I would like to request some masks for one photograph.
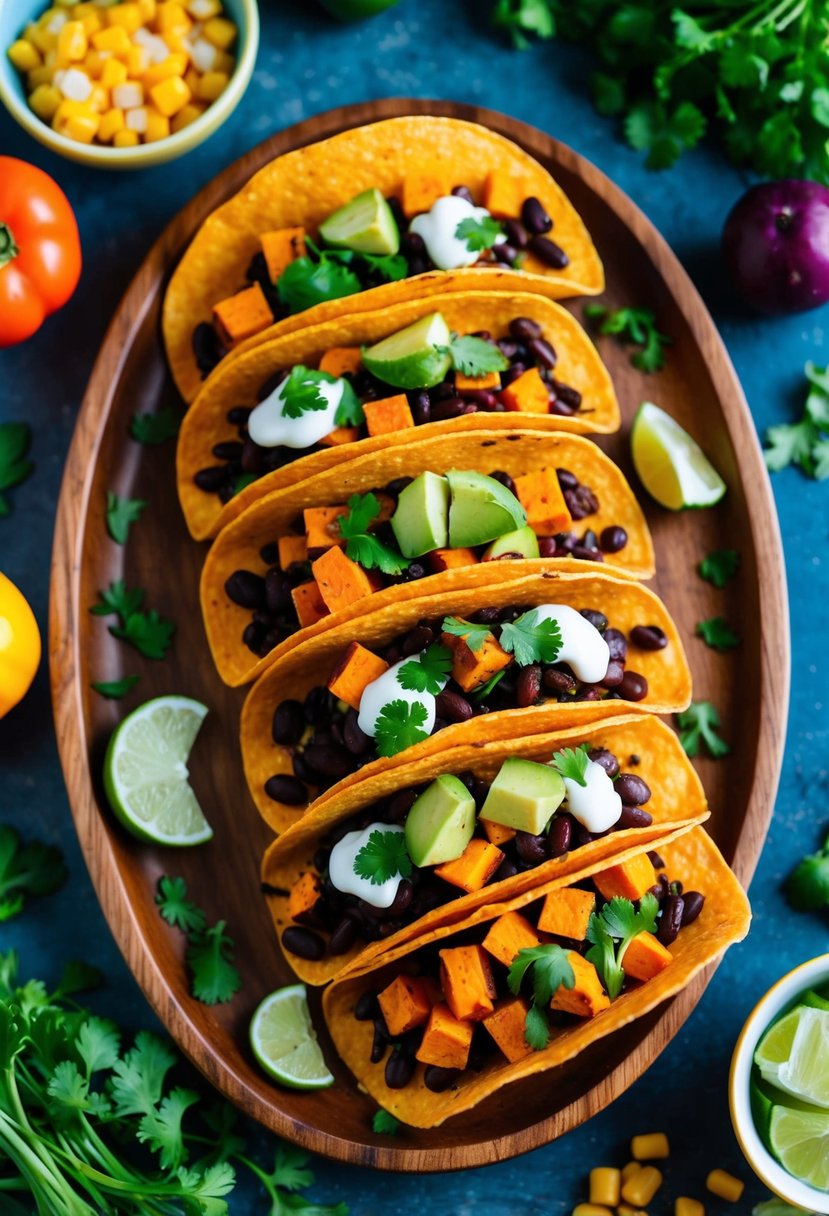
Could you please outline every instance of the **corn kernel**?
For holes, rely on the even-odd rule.
[[[27,40],[19,39],[12,43],[7,52],[9,59],[19,72],[28,72],[42,66],[42,57],[37,47]]]
[[[90,98],[93,87],[90,78],[80,68],[70,68],[59,74],[55,73],[55,83],[64,97],[75,102],[87,102]]]
[[[185,33],[192,28],[192,21],[182,5],[174,0],[165,0],[157,6],[156,24],[160,33],[173,32]]]
[[[633,1207],[627,1204],[620,1204],[616,1209],[617,1216],[648,1216],[647,1212]]]
[[[226,73],[229,77],[235,69],[235,61],[234,56],[226,52],[220,52],[216,58],[213,70]]]
[[[184,80],[194,97],[195,96],[201,78],[199,73],[192,65],[185,74]]]
[[[138,6],[142,17],[142,21],[146,24],[155,21],[157,10],[156,0],[137,0]]]
[[[144,23],[138,3],[123,2],[106,9],[106,20],[109,27],[121,27],[128,33],[135,33]]]
[[[183,54],[176,54],[170,53],[164,61],[149,68],[144,74],[142,79],[146,89],[149,90],[158,83],[170,77],[183,77],[187,69],[187,57]]]
[[[89,107],[80,103],[64,100],[57,109],[52,121],[53,128],[59,133],[78,142],[85,143],[91,143],[95,137],[100,123],[100,116],[93,113]]]
[[[197,103],[190,103],[184,107],[171,119],[171,132],[176,133],[192,123],[203,113],[206,107]]]
[[[207,21],[203,28],[203,37],[220,50],[226,52],[236,39],[237,33],[235,24],[226,18],[216,17]]]
[[[621,1172],[621,1178],[623,1183],[638,1172],[642,1168],[638,1161],[629,1161]]]
[[[715,1169],[710,1172],[706,1180],[707,1189],[719,1197],[729,1202],[738,1202],[744,1190],[744,1183],[732,1175],[721,1169]]]
[[[159,140],[167,138],[170,134],[170,121],[169,117],[153,107],[147,107],[147,118],[146,129],[144,135],[145,142],[155,142]]]
[[[664,1133],[652,1133],[634,1136],[631,1142],[631,1151],[634,1158],[639,1161],[648,1160],[664,1159],[669,1157],[670,1153],[668,1138]]]
[[[110,108],[110,90],[99,84],[93,86],[89,99],[91,107],[95,113],[102,114]]]
[[[605,1167],[598,1167],[590,1170],[589,1181],[589,1195],[590,1203],[610,1207],[616,1207],[619,1202],[621,1186],[621,1172],[617,1169]]]
[[[128,69],[126,64],[122,61],[111,57],[103,62],[99,77],[101,85],[107,89],[111,89],[117,85],[126,83],[128,76]]]
[[[180,32],[167,31],[161,36],[164,43],[169,51],[189,56],[190,44],[190,33],[185,34]]]
[[[35,114],[44,121],[50,122],[62,101],[62,97],[58,89],[50,84],[44,83],[37,86],[30,94],[28,98],[29,105]]]
[[[125,129],[125,121],[123,111],[116,107],[112,107],[104,113],[101,117],[98,133],[98,139],[103,142],[108,143],[113,141],[114,136]]]
[[[226,88],[229,81],[227,74],[218,72],[207,72],[201,78],[197,91],[197,95],[200,100],[215,101]]]
[[[129,76],[134,79],[142,77],[149,65],[149,56],[146,48],[139,46],[132,46],[129,51],[125,59],[126,64]]]
[[[49,85],[53,84],[54,69],[44,65],[28,72],[26,76],[27,91],[31,93],[37,88],[43,85]]]
[[[580,1203],[572,1210],[572,1216],[612,1216],[611,1210],[606,1207],[596,1205],[592,1203]]]
[[[43,29],[57,37],[64,26],[69,20],[68,13],[57,8],[52,8],[43,13],[38,22],[39,26]]]
[[[59,61],[65,64],[82,61],[88,51],[88,38],[85,30],[81,22],[69,21],[63,27],[58,35],[57,52]]]
[[[57,47],[57,34],[53,34],[39,26],[29,26],[26,32],[26,39],[31,42],[44,55],[48,50]]]
[[[97,51],[107,51],[120,56],[127,56],[132,46],[127,30],[121,26],[110,26],[92,35],[92,43]]]
[[[125,129],[116,133],[113,139],[113,146],[120,148],[137,146],[140,143],[139,136],[135,131]]]
[[[143,105],[144,100],[144,88],[141,81],[129,80],[112,88],[112,104],[117,107],[127,110]]]
[[[191,17],[198,21],[206,21],[215,16],[219,15],[223,9],[220,0],[190,0],[186,5],[187,10]]]
[[[126,111],[125,116],[125,123],[127,128],[141,135],[146,133],[148,121],[147,107],[141,106]]]
[[[705,1216],[705,1209],[703,1204],[699,1201],[695,1199],[686,1197],[679,1197],[675,1200],[674,1211],[674,1216]]]
[[[80,19],[88,38],[103,28],[103,22],[101,17],[96,11],[85,16]]]
[[[154,104],[161,114],[170,118],[185,106],[191,99],[191,92],[181,77],[173,77],[162,81],[150,89],[150,96]]]
[[[621,1194],[625,1202],[637,1207],[645,1207],[656,1193],[662,1183],[662,1174],[654,1166],[644,1166],[622,1185]]]
[[[77,3],[72,6],[71,13],[72,19],[82,21],[87,17],[93,15],[98,15],[100,10],[91,0],[85,0],[85,2]]]

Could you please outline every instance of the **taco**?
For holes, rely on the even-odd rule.
[[[438,927],[395,949],[345,970],[325,992],[322,1005],[334,1047],[364,1090],[399,1120],[416,1127],[435,1127],[511,1083],[560,1066],[603,1037],[639,1018],[685,987],[697,973],[747,934],[751,912],[745,895],[713,841],[697,826],[659,842],[657,856],[634,845],[495,905],[481,907],[460,923]]]
[[[601,292],[605,281],[600,259],[578,214],[547,170],[513,143],[478,125],[447,118],[410,115],[357,128],[275,158],[204,221],[178,264],[165,295],[162,326],[171,372],[185,400],[194,398],[204,376],[228,353],[272,335],[360,311],[382,309],[413,296],[441,290],[529,290],[554,298]]]
[[[661,600],[639,583],[604,574],[547,573],[514,576],[503,563],[497,581],[478,588],[462,588],[397,603],[342,624],[297,647],[269,666],[249,693],[242,712],[241,743],[247,782],[260,813],[277,832],[289,827],[314,798],[323,799],[376,773],[440,753],[454,745],[517,737],[595,721],[625,711],[672,712],[684,709],[690,701],[691,677],[678,632]]]
[[[544,297],[478,292],[404,301],[379,312],[358,314],[269,340],[227,362],[208,381],[183,419],[177,450],[178,492],[188,528],[196,540],[212,536],[264,493],[296,483],[365,453],[383,451],[417,436],[517,426],[582,433],[617,430],[621,415],[610,378],[591,341],[570,313]]]
[[[233,686],[250,681],[288,649],[341,623],[403,599],[430,594],[438,599],[445,590],[491,582],[494,561],[524,573],[594,561],[631,576],[650,578],[654,570],[653,546],[642,511],[619,469],[591,442],[576,436],[516,430],[421,438],[387,451],[364,455],[290,488],[274,491],[258,500],[221,532],[208,553],[201,576],[201,605],[210,648],[221,678]]]
[[[702,786],[673,732],[653,715],[627,715],[584,726],[524,738],[452,747],[417,763],[377,774],[331,798],[307,814],[268,848],[262,864],[262,881],[283,953],[301,981],[322,985],[352,962],[392,949],[443,924],[457,922],[482,905],[505,900],[636,843],[657,847],[669,828],[706,817],[706,801]]]

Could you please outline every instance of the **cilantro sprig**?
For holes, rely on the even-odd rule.
[[[337,523],[340,535],[346,540],[345,552],[347,556],[367,570],[376,568],[389,575],[396,575],[408,568],[408,562],[389,545],[381,541],[369,531],[371,524],[378,520],[381,513],[381,503],[373,492],[362,495],[356,494],[347,499],[348,512],[339,517]]]
[[[524,50],[528,48],[532,37],[545,40],[553,37],[555,30],[555,22],[548,0],[496,0],[492,13],[491,19],[493,26],[505,32],[516,49]]]
[[[402,255],[374,255],[346,249],[322,249],[306,238],[308,254],[290,262],[276,283],[277,294],[290,313],[298,313],[325,301],[347,297],[360,292],[367,287],[400,280],[408,275],[408,263]]]
[[[616,999],[620,993],[624,982],[624,955],[631,941],[641,932],[655,933],[659,905],[654,895],[648,892],[641,897],[638,911],[630,900],[616,896],[606,903],[599,913],[592,913],[588,923],[587,938],[592,944],[585,957],[596,967],[611,1001]]]
[[[181,416],[179,412],[170,407],[165,407],[153,413],[137,413],[133,415],[130,426],[130,434],[132,438],[143,445],[154,446],[159,445],[176,436],[180,428]]]
[[[719,713],[710,701],[693,702],[686,710],[676,714],[680,742],[687,755],[693,759],[699,754],[701,743],[704,742],[712,758],[720,758],[728,754],[732,748],[717,733],[720,723]]]
[[[538,609],[534,608],[518,617],[514,622],[504,622],[500,628],[500,644],[504,650],[512,654],[519,666],[525,666],[535,663],[555,663],[562,646],[562,637],[558,622],[552,618],[542,619]]]
[[[3,824],[0,828],[0,923],[10,920],[23,910],[26,899],[32,896],[41,896],[53,893],[64,883],[67,873],[62,854],[58,849],[35,840],[24,843],[15,829]]]
[[[696,626],[696,632],[708,646],[721,652],[725,652],[740,646],[741,638],[723,617],[718,616],[699,621]]]
[[[734,576],[739,568],[740,560],[739,552],[733,550],[715,550],[710,553],[699,562],[697,569],[699,574],[703,579],[719,589],[723,589]]]
[[[788,900],[792,907],[800,911],[814,911],[829,906],[829,836],[822,848],[815,853],[805,856],[797,865],[787,881],[786,892]]]
[[[415,658],[405,663],[398,669],[397,680],[404,689],[438,695],[443,689],[452,668],[452,655],[447,647],[434,641]]]
[[[376,885],[380,885],[398,876],[407,877],[412,873],[412,862],[407,850],[405,835],[402,831],[382,831],[378,829],[370,833],[368,840],[357,853],[354,862],[353,868],[356,875],[367,880]]]
[[[423,729],[427,719],[427,707],[419,702],[409,703],[402,699],[397,699],[384,706],[379,715],[375,728],[375,737],[378,755],[384,757],[393,756],[420,742],[429,737],[428,732]]]
[[[562,777],[573,781],[585,788],[587,784],[586,778],[587,768],[589,761],[589,744],[582,744],[575,748],[566,748],[553,753],[552,763]]]
[[[375,1112],[372,1118],[372,1129],[377,1134],[394,1136],[397,1135],[401,1125],[399,1120],[388,1112],[381,1108]]]
[[[126,696],[139,682],[140,677],[136,675],[127,675],[118,680],[110,681],[93,681],[90,686],[100,695],[107,699],[118,700]]]
[[[476,653],[483,647],[488,637],[492,636],[490,628],[486,625],[477,624],[463,619],[450,616],[445,618],[442,623],[442,631],[450,635],[464,638],[467,646],[470,650]]]
[[[145,508],[149,505],[146,500],[121,498],[114,492],[107,492],[106,525],[110,536],[117,544],[126,545],[131,524],[139,520]]]
[[[549,1043],[550,1031],[548,1012],[549,1005],[559,988],[573,989],[575,985],[575,975],[566,951],[559,944],[549,943],[533,947],[523,948],[518,952],[509,969],[507,978],[510,991],[515,995],[519,994],[525,977],[529,972],[532,984],[532,1000],[525,1019],[525,1038],[528,1045],[535,1051],[543,1050]]]
[[[639,350],[629,356],[631,364],[643,372],[652,373],[661,369],[665,363],[665,347],[671,344],[672,340],[658,330],[654,313],[648,308],[624,307],[612,309],[600,304],[586,304],[584,310],[585,316],[602,335],[613,335],[622,343],[638,346]]]
[[[806,476],[818,480],[829,479],[829,367],[821,368],[807,361],[804,371],[809,386],[801,418],[793,424],[778,424],[767,429],[766,438],[765,462],[770,471],[776,472],[792,464],[797,465]]]
[[[187,937],[186,961],[190,972],[192,992],[197,999],[208,1005],[228,1002],[242,986],[241,976],[233,961],[233,940],[225,931],[227,922],[220,920],[208,927],[205,913],[187,897],[187,888],[184,878],[162,875],[158,883],[155,901],[163,918],[172,926],[179,928]]]
[[[145,592],[138,588],[128,592],[124,580],[116,580],[105,591],[99,591],[99,602],[89,609],[93,615],[118,615],[119,624],[108,626],[109,631],[114,637],[127,641],[146,658],[157,660],[164,658],[171,644],[176,627],[174,623],[161,617],[155,610],[146,611],[142,609]]]
[[[5,492],[22,483],[32,472],[34,465],[27,457],[31,441],[31,430],[28,424],[23,422],[0,422],[0,518],[7,517],[11,512],[11,505]]]
[[[509,366],[509,362],[498,347],[494,343],[473,335],[465,335],[451,334],[449,346],[436,346],[440,353],[451,355],[452,367],[463,375],[470,377],[480,377],[492,372],[501,372]]]
[[[465,241],[468,252],[481,252],[494,246],[499,237],[503,235],[503,224],[492,216],[488,215],[480,217],[470,216],[460,221],[455,230],[455,237],[460,241]]]
[[[293,365],[287,378],[281,386],[282,414],[286,417],[293,419],[300,418],[305,412],[325,410],[328,405],[328,400],[321,390],[321,384],[334,382],[334,377],[325,372],[309,368],[301,364]]]

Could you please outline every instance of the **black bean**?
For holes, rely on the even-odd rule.
[[[572,835],[573,821],[569,814],[559,812],[553,819],[546,837],[546,855],[551,858],[562,856],[569,851]]]
[[[299,701],[292,699],[286,699],[277,706],[273,716],[272,727],[272,736],[275,743],[288,746],[298,743],[306,726],[302,705]]]
[[[591,749],[588,754],[590,760],[600,765],[611,778],[616,777],[619,772],[619,762],[616,756],[606,748],[599,748],[597,749]]]
[[[497,256],[498,262],[511,266],[519,255],[519,250],[508,242],[500,242],[497,246],[493,247],[493,251]]]
[[[288,774],[278,774],[271,777],[265,782],[264,789],[269,798],[275,801],[284,803],[291,806],[298,806],[308,802],[308,792],[304,782]]]
[[[286,378],[288,373],[285,369],[280,369],[267,377],[260,384],[256,392],[256,400],[260,403],[270,396],[275,390]],[[248,410],[245,419],[240,421],[246,421],[251,411]]]
[[[445,1091],[457,1082],[462,1070],[442,1067],[434,1065],[428,1065],[424,1072],[424,1083],[427,1089],[433,1092],[440,1093]]]
[[[602,699],[601,691],[596,685],[588,685],[582,687],[577,695],[576,700],[580,702],[590,702]]]
[[[493,479],[497,481],[513,494],[517,493],[515,483],[513,479],[508,473],[501,471],[497,471],[491,475]]]
[[[237,461],[241,456],[243,447],[242,443],[235,441],[223,441],[214,445],[212,449],[212,455],[220,460],[227,461]]]
[[[385,1071],[385,1083],[391,1089],[401,1089],[406,1087],[411,1080],[415,1070],[416,1062],[414,1056],[396,1049],[387,1060]]]
[[[313,858],[314,869],[320,874],[324,873],[327,869],[330,858],[331,849],[325,846],[320,846],[316,851]]]
[[[539,337],[529,341],[528,345],[530,353],[535,357],[537,363],[547,368],[551,369],[555,367],[557,362],[557,355],[555,350],[551,344],[543,338]]]
[[[426,576],[427,572],[425,565],[419,562],[411,562],[406,571],[404,577],[404,581],[415,581]]]
[[[330,718],[333,706],[333,698],[328,689],[323,686],[315,686],[307,692],[303,705],[306,720],[311,724],[317,726],[327,722]]]
[[[648,892],[653,895],[656,900],[661,904],[665,898],[666,892],[660,883],[656,883],[653,887],[648,888]]]
[[[269,542],[262,546],[259,552],[262,560],[267,566],[271,567],[278,564],[279,558],[279,547],[277,542]]]
[[[557,416],[572,416],[576,411],[574,408],[559,400],[554,397],[550,399],[549,410],[550,414]]]
[[[409,396],[409,403],[412,410],[413,418],[416,426],[425,424],[430,421],[431,405],[430,395],[427,391],[423,390]]]
[[[524,364],[516,362],[511,365],[508,369],[501,373],[501,383],[502,387],[506,387],[521,376],[526,370]]]
[[[532,664],[521,668],[516,681],[516,704],[518,708],[525,708],[534,705],[540,695],[542,672],[540,665]]]
[[[430,627],[419,624],[407,633],[402,644],[402,650],[404,655],[408,657],[417,654],[430,645],[434,640],[434,632]]]
[[[399,883],[397,892],[394,900],[390,906],[385,910],[389,919],[397,919],[410,908],[414,894],[414,887],[411,881],[404,877]]]
[[[322,745],[312,742],[305,746],[303,755],[306,762],[314,772],[331,779],[337,780],[353,772],[355,767],[354,757],[349,753],[334,746]]]
[[[521,210],[521,221],[529,233],[536,234],[542,234],[550,231],[553,226],[553,222],[543,205],[537,197],[531,196],[524,200]]]
[[[654,850],[652,850],[647,853],[649,859],[656,870],[665,870],[665,863],[661,856]]]
[[[282,933],[282,944],[286,950],[304,959],[313,961],[321,959],[325,953],[325,943],[321,936],[312,930],[304,927],[296,926],[290,926]]]
[[[358,714],[353,708],[349,708],[345,718],[343,729],[343,742],[348,751],[355,756],[361,756],[368,750],[372,742],[371,738],[362,731],[358,723]]]
[[[474,204],[473,196],[467,186],[461,184],[453,188],[451,192],[453,196],[459,197],[472,204]]]
[[[512,360],[516,358],[519,348],[519,344],[515,341],[508,338],[502,338],[497,340],[496,344],[500,351],[508,360]]]
[[[263,642],[265,635],[265,630],[261,626],[252,620],[245,628],[242,635],[243,644],[257,656],[261,656]]]
[[[599,549],[581,544],[577,544],[572,550],[573,557],[580,560],[603,562],[603,555]]]
[[[247,570],[237,570],[229,576],[225,582],[225,592],[232,601],[243,608],[252,609],[263,609],[266,603],[265,580],[261,576]]]
[[[567,673],[558,671],[553,668],[546,668],[541,679],[544,687],[557,695],[561,694],[571,696],[577,692],[577,683],[573,676]]]
[[[625,671],[623,679],[617,689],[619,696],[626,701],[639,702],[646,698],[648,694],[648,681],[644,676],[634,671]]]
[[[621,551],[627,545],[628,537],[626,530],[620,526],[616,525],[611,525],[602,530],[600,538],[600,546],[604,552],[613,554]]]
[[[252,412],[251,408],[242,406],[234,406],[228,410],[226,416],[227,420],[231,425],[238,426],[244,426]]]
[[[308,784],[315,785],[318,780],[318,775],[313,772],[305,762],[301,752],[295,751],[292,757],[292,766],[294,775],[300,780]]]
[[[615,826],[619,829],[636,828],[648,826],[654,821],[651,815],[637,806],[627,805],[623,805],[621,814]]]
[[[227,467],[222,465],[203,468],[194,475],[193,480],[197,487],[207,493],[215,493],[225,484],[227,477]]]
[[[610,654],[610,658],[619,662],[624,663],[627,656],[627,641],[624,634],[619,630],[611,627],[606,630],[604,634],[604,638],[608,646]]]
[[[519,249],[523,249],[527,246],[529,239],[529,235],[526,229],[522,223],[515,219],[509,219],[504,222],[505,230],[509,243]]]
[[[452,690],[445,689],[436,697],[436,712],[440,717],[446,719],[450,723],[458,723],[468,721],[473,715],[473,707],[467,699]]]
[[[551,537],[544,537],[539,539],[538,543],[539,547],[539,553],[541,557],[546,558],[554,557],[559,547],[555,538]]]
[[[380,1018],[374,1020],[374,1033],[370,1059],[373,1064],[379,1063],[385,1056],[388,1044],[388,1036],[384,1024]]]
[[[511,861],[505,857],[494,874],[492,879],[492,883],[502,882],[514,876],[518,871],[516,865]]]
[[[349,951],[357,940],[359,929],[358,923],[353,917],[346,915],[339,922],[331,934],[328,944],[328,953],[333,956],[341,955]]]
[[[676,939],[681,928],[684,909],[684,901],[681,895],[671,895],[662,903],[662,910],[657,931],[658,940],[665,946],[672,944]]]
[[[615,789],[624,803],[634,806],[642,806],[651,798],[651,790],[644,780],[636,774],[623,772],[615,783]]]
[[[386,816],[387,820],[392,823],[396,823],[403,819],[417,799],[417,794],[414,790],[408,789],[398,791],[388,802]]]
[[[580,408],[582,401],[582,394],[576,389],[557,380],[553,379],[551,382],[551,387],[557,401],[567,406],[574,411]]]
[[[264,451],[250,439],[246,439],[244,443],[240,463],[243,472],[256,475],[263,471],[263,465]]]
[[[495,607],[485,607],[477,612],[471,619],[476,623],[483,624],[490,624],[497,623],[501,618],[501,610]]]
[[[694,890],[684,893],[683,898],[684,905],[681,925],[683,928],[697,919],[702,911],[705,900],[705,897],[699,892]]]
[[[564,468],[557,468],[556,471],[558,483],[562,491],[569,489],[573,490],[578,488],[579,484],[577,477],[570,471]]]
[[[361,994],[356,1003],[354,1011],[354,1017],[360,1021],[365,1021],[372,1020],[378,1015],[379,1009],[376,993],[366,991]]]
[[[621,684],[624,676],[624,669],[622,665],[619,661],[611,659],[608,664],[607,670],[600,683],[605,688],[609,689],[614,688]]]
[[[655,651],[663,649],[668,645],[668,639],[665,633],[658,625],[636,625],[630,632],[630,641],[639,648],[648,651]]]
[[[541,864],[547,858],[546,839],[543,835],[535,835],[522,831],[518,831],[514,839],[515,848],[521,860],[531,865]]]
[[[608,619],[604,614],[596,610],[588,609],[581,609],[579,613],[603,635],[608,626]]]
[[[406,256],[410,255],[421,254],[425,252],[425,243],[420,235],[411,231],[406,231],[401,238],[401,248]]]
[[[225,352],[213,326],[207,322],[201,322],[195,328],[192,335],[192,347],[197,366],[203,377],[207,376],[224,356]]]
[[[496,410],[500,403],[494,391],[482,389],[464,389],[464,399],[469,403],[475,404],[480,410],[489,411]]]
[[[446,420],[462,416],[465,412],[467,403],[462,399],[457,397],[453,397],[442,401],[438,404],[432,407],[431,414],[431,420]]]
[[[396,498],[412,483],[413,478],[409,477],[400,477],[388,483],[386,490],[387,493]]]
[[[277,615],[292,607],[291,588],[291,583],[287,575],[277,568],[271,568],[265,578],[265,599],[267,608],[270,613]]]
[[[584,485],[580,484],[573,488],[566,488],[563,493],[567,507],[574,521],[579,521],[596,512],[599,507],[598,499],[591,489]]]
[[[531,237],[528,248],[532,253],[548,266],[554,269],[562,269],[569,265],[569,257],[559,245],[544,236],[538,235]]]

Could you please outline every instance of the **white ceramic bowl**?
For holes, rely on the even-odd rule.
[[[755,1128],[750,1101],[750,1081],[754,1052],[765,1030],[774,1019],[808,989],[821,987],[829,982],[829,954],[825,954],[801,965],[783,977],[769,990],[752,1011],[738,1039],[732,1058],[729,1081],[729,1101],[731,1118],[735,1133],[748,1163],[761,1181],[776,1195],[790,1204],[811,1213],[829,1214],[829,1194],[795,1179],[769,1153]]]

